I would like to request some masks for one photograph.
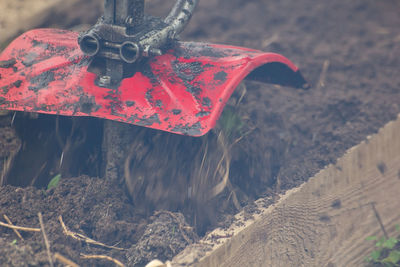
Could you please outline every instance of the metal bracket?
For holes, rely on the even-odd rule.
[[[162,54],[165,46],[176,39],[177,35],[182,31],[189,21],[199,0],[177,0],[169,15],[164,19],[149,16],[144,13],[144,0],[105,0],[105,9],[104,14],[94,26],[86,32],[80,35],[78,41],[81,49],[84,54],[93,58],[88,70],[98,75],[97,85],[104,87],[113,87],[121,82],[123,78],[133,75],[135,67],[141,59]]]

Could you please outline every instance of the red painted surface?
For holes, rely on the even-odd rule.
[[[23,34],[9,45],[0,55],[0,109],[34,112],[72,116],[90,116],[114,120],[171,132],[195,136],[203,135],[213,128],[225,104],[238,84],[252,71],[260,67],[256,79],[296,86],[302,86],[304,81],[295,65],[281,55],[231,46],[184,42],[177,43],[174,48],[162,55],[146,61],[132,77],[125,78],[117,88],[111,89],[95,86],[96,75],[87,71],[89,60],[81,52],[77,43],[78,34],[74,32],[50,29],[38,29]],[[275,81],[277,72],[272,70],[278,66],[278,72],[284,76]]]

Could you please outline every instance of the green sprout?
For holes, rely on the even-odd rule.
[[[375,241],[375,250],[371,252],[370,256],[365,259],[369,262],[377,264],[381,264],[384,266],[392,267],[393,266],[400,266],[400,236],[396,237],[387,237],[389,238],[383,237],[379,238],[376,236],[371,236],[366,238],[367,241]],[[396,225],[396,230],[400,233],[400,225]]]
[[[243,128],[244,124],[243,120],[237,112],[235,112],[235,109],[229,106],[226,106],[219,120],[219,124],[221,128],[224,133],[228,138],[232,137],[236,135],[240,135],[241,132]]]
[[[47,186],[47,191],[58,186],[59,183],[61,178],[61,174],[57,174],[57,175],[53,177],[50,181]]]

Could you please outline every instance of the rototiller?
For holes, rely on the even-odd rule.
[[[230,96],[239,83],[245,78],[266,82],[297,87],[305,86],[305,81],[295,65],[280,54],[266,53],[251,49],[222,45],[178,41],[178,37],[190,19],[199,0],[178,0],[165,20],[144,14],[144,0],[105,0],[105,13],[89,31],[80,34],[71,31],[54,29],[36,29],[23,34],[11,43],[0,55],[0,109],[72,116],[91,116],[133,124],[175,133],[196,136],[203,135],[213,128]]]

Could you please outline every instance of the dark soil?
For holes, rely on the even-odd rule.
[[[245,81],[234,94],[215,131],[202,138],[185,137],[133,126],[122,126],[132,137],[125,145],[125,158],[120,159],[120,171],[112,179],[107,175],[106,148],[101,148],[104,133],[102,121],[94,119],[80,119],[58,118],[41,115],[36,119],[23,114],[6,114],[0,118],[0,157],[4,164],[3,175],[6,185],[0,188],[0,221],[5,213],[16,226],[39,227],[38,212],[42,212],[52,252],[57,252],[82,265],[110,266],[108,261],[81,259],[80,254],[99,254],[111,256],[130,266],[142,266],[154,258],[168,260],[207,231],[222,223],[242,207],[250,205],[245,209],[251,211],[251,201],[261,197],[272,196],[299,185],[328,164],[332,163],[348,149],[372,134],[400,113],[400,2],[396,0],[377,1],[366,0],[318,2],[310,0],[288,1],[203,0],[183,38],[189,40],[225,43],[281,53],[296,63],[312,86],[308,91]],[[31,266],[48,264],[42,235],[38,233],[23,233],[23,242],[10,229],[0,228],[0,266]],[[76,240],[65,235],[58,220],[60,214],[69,229],[111,246],[121,247],[127,250],[110,249]],[[152,9],[159,4],[155,13],[165,14],[171,5],[163,0],[148,1]],[[216,196],[211,192],[229,169],[229,184]],[[62,173],[61,183],[47,191],[47,183],[58,173]],[[75,20],[61,25],[67,27],[81,23]]]

